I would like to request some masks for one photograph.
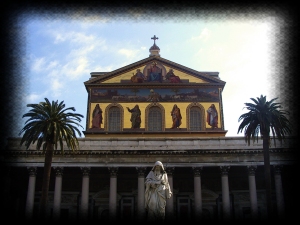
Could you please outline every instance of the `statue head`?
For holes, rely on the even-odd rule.
[[[160,167],[162,172],[164,171],[164,169],[163,165],[160,161],[156,161],[152,169],[152,171],[156,170],[154,169],[158,167],[155,166],[159,166]]]

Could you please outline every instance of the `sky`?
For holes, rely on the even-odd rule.
[[[255,98],[265,94],[268,100],[279,96],[278,102],[282,102],[279,93],[275,91],[277,78],[280,71],[277,67],[278,53],[274,44],[279,41],[276,35],[284,24],[284,18],[278,18],[272,15],[260,17],[234,18],[218,17],[182,20],[171,17],[167,17],[162,20],[137,19],[138,15],[122,19],[111,16],[77,17],[66,18],[52,17],[40,14],[23,20],[23,28],[26,33],[24,62],[27,83],[25,92],[22,97],[24,105],[22,114],[30,110],[25,104],[42,102],[46,97],[51,101],[64,101],[67,107],[76,107],[76,112],[85,115],[81,123],[83,127],[82,131],[86,129],[87,97],[88,95],[84,85],[85,81],[89,80],[91,72],[108,72],[149,57],[149,49],[153,44],[152,36],[158,37],[156,44],[160,49],[160,56],[166,59],[201,72],[219,72],[220,79],[226,82],[222,95],[225,130],[229,131],[225,136],[243,136],[243,133],[237,133],[239,124],[238,119],[240,115],[247,112],[244,103],[251,102],[250,98]],[[19,127],[24,126],[24,119]],[[15,135],[18,136],[18,129]]]

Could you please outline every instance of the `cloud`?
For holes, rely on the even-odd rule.
[[[45,73],[45,72],[53,69],[58,67],[59,66],[59,62],[57,60],[49,61],[50,60],[44,57],[42,57],[40,58],[33,59],[33,61],[31,67],[32,71],[39,73],[41,72]],[[34,58],[34,56],[31,57]]]
[[[64,87],[63,82],[60,80],[55,78],[50,81],[51,90],[52,92],[54,97],[57,97],[61,95],[61,91]]]
[[[44,96],[43,94],[32,94],[34,93],[26,95],[25,94],[24,101],[28,104],[32,104],[37,103],[42,100],[43,100]]]
[[[138,52],[137,50],[133,50],[127,49],[121,48],[123,49],[118,50],[118,54],[124,55],[128,58],[132,58],[136,56]]]
[[[43,94],[45,95],[43,96],[51,97],[55,97],[60,96],[63,89],[65,88],[66,78],[68,79],[70,78],[67,78],[66,74],[63,74],[63,69],[62,71],[61,66],[56,66],[56,68],[49,71],[47,75],[41,82],[43,82],[42,84],[35,88],[35,90],[43,90],[39,87],[43,87],[47,86],[47,92]]]
[[[35,59],[32,65],[32,70],[36,72],[40,72],[40,71],[44,70],[45,66],[45,58],[43,57],[41,58],[39,58]]]
[[[46,70],[50,70],[54,68],[57,68],[58,64],[59,65],[58,61],[54,60],[56,61],[53,61],[49,62],[49,63],[46,68]]]
[[[70,58],[79,57],[87,55],[93,51],[94,49],[95,51],[95,47],[92,43],[91,45],[86,45],[80,48],[76,48],[71,50],[69,54],[68,53],[66,57],[68,61]]]
[[[63,86],[63,85],[59,80],[55,79],[54,78],[51,82],[52,89],[54,90],[58,90],[62,88]]]
[[[94,43],[96,41],[96,37],[92,35],[86,35],[83,33],[75,32],[77,33],[73,32],[68,36],[68,39],[72,41],[73,43],[86,44]]]
[[[89,61],[86,57],[76,57],[78,58],[74,58],[71,62],[69,62],[62,67],[61,75],[73,80],[73,79],[77,79],[89,73],[88,67],[89,68],[90,68]]]
[[[54,35],[54,40],[55,38],[54,43],[56,44],[66,41],[67,37],[68,36],[66,36],[61,33],[53,33]]]
[[[56,43],[67,42],[66,44],[72,45],[71,49],[72,49],[71,53],[76,54],[85,54],[95,49],[107,50],[108,48],[106,45],[106,40],[95,36],[90,34],[91,35],[86,35],[85,33],[81,32],[76,32],[58,31],[58,33],[52,33],[55,37],[55,41]],[[62,38],[56,38],[61,36],[62,35],[64,36],[63,40]]]
[[[49,31],[50,35],[54,37],[54,44],[59,44],[65,42],[68,44],[77,45],[77,46],[84,45],[84,46],[93,45],[96,43],[105,43],[105,41],[95,37],[95,36],[91,34],[87,35],[85,33],[81,32],[68,32],[68,29],[63,30],[57,29],[59,30],[53,30]]]
[[[93,49],[93,46],[87,46],[89,47],[72,50],[66,57],[61,59],[60,62],[58,60],[54,60],[50,61],[50,59],[45,58],[41,58],[34,61],[34,63],[32,67],[34,71],[39,72],[47,73],[48,77],[64,79],[63,78],[73,79],[77,79],[89,73],[88,67],[90,67],[89,63],[90,59],[87,57]],[[59,56],[55,56],[53,57],[59,58]]]
[[[47,76],[49,80],[50,79],[51,79],[60,77],[60,73],[61,75],[59,68],[58,68],[51,70],[48,74]]]
[[[189,40],[190,41],[207,41],[210,37],[211,36],[211,32],[206,28],[205,28],[201,31],[200,35],[196,36],[192,36]]]

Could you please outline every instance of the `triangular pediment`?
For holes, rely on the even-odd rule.
[[[150,85],[148,84],[190,84],[219,85],[224,86],[225,82],[220,80],[218,77],[219,72],[203,72],[197,71],[179,64],[173,62],[158,56],[152,56],[110,72],[91,72],[91,79],[83,83],[88,86],[90,85],[105,84],[124,84],[128,85],[132,84],[136,85],[139,84],[143,85],[144,84]],[[151,73],[153,66],[155,62],[158,73],[153,75]]]

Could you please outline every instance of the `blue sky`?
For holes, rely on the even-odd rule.
[[[280,71],[276,66],[278,53],[275,46],[275,33],[279,33],[283,22],[278,23],[279,19],[273,16],[246,18],[231,18],[221,17],[202,19],[191,19],[187,21],[178,21],[171,17],[163,20],[139,20],[127,18],[122,20],[107,16],[97,17],[52,18],[48,16],[39,15],[34,17],[28,17],[23,23],[26,34],[26,52],[24,59],[25,72],[28,83],[26,87],[26,92],[23,96],[24,110],[22,114],[28,111],[26,104],[41,102],[46,97],[50,100],[64,101],[67,107],[75,106],[77,113],[83,114],[84,118],[81,123],[85,130],[87,102],[87,93],[83,83],[89,79],[91,72],[108,72],[149,57],[149,49],[153,44],[152,36],[156,35],[159,39],[155,42],[160,49],[161,57],[198,71],[219,72],[220,79],[226,82],[223,94],[223,103],[225,123],[225,128],[228,132],[226,136],[242,136],[243,134],[237,134],[239,124],[238,119],[241,114],[248,112],[243,108],[245,102],[251,102],[250,98],[266,94],[268,101],[272,98],[279,97],[278,101],[282,100],[275,92],[275,83]],[[24,119],[20,126],[24,125]]]

